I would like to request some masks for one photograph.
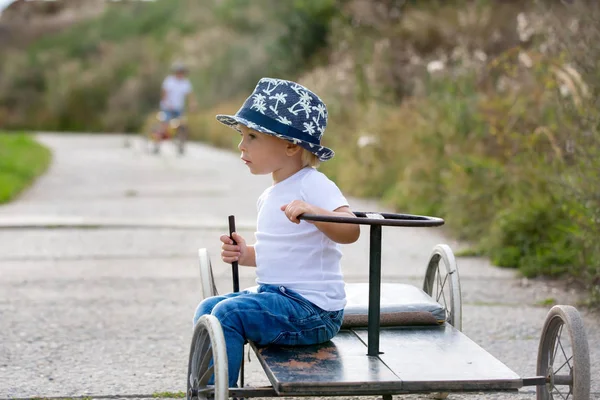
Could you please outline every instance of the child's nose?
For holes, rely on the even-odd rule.
[[[244,151],[245,149],[245,141],[242,139],[238,145],[238,148],[240,151]]]

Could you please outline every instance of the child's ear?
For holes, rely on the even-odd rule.
[[[286,147],[286,153],[288,156],[292,156],[296,154],[302,150],[302,149],[299,145],[292,143],[288,143]]]

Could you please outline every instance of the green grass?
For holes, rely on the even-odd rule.
[[[557,304],[556,299],[550,297],[541,300],[536,303],[539,306],[552,306],[556,304]]]
[[[185,392],[181,391],[179,392],[161,392],[153,393],[152,397],[155,398],[185,398],[186,396]]]
[[[0,204],[9,202],[32,183],[36,178],[45,172],[49,165],[51,160],[51,153],[49,149],[37,142],[31,136],[20,133],[18,134],[0,133]]]
[[[482,257],[486,256],[486,254],[484,250],[476,248],[468,248],[463,250],[455,252],[455,256],[458,257]]]

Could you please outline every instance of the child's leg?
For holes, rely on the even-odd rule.
[[[230,388],[236,386],[243,354],[243,347],[245,340],[250,340],[259,345],[277,344],[286,345],[301,345],[321,343],[331,339],[339,330],[343,316],[343,311],[324,311],[296,294],[281,286],[262,285],[258,292],[224,299],[212,305],[212,314],[221,322],[227,349]]]
[[[206,298],[200,302],[196,309],[193,319],[193,323],[192,327],[194,327],[202,315],[211,314],[212,311],[217,304],[223,301],[237,297],[244,294],[248,293],[246,290],[241,292],[234,292],[223,295],[210,297]],[[230,374],[229,385],[231,388],[236,386],[238,372],[233,376],[236,378],[232,380]],[[214,385],[214,377],[211,377],[208,383],[210,385]],[[230,345],[227,345],[227,352],[229,353],[230,349]],[[225,337],[226,344],[229,341],[225,335]],[[242,348],[238,351],[243,352],[243,343]],[[228,361],[232,357],[228,355]],[[236,351],[235,349],[230,351]],[[241,363],[241,357],[240,359],[240,365]]]
[[[195,326],[198,320],[201,316],[206,314],[210,314],[215,306],[220,302],[224,300],[248,293],[246,290],[241,292],[229,293],[224,295],[209,297],[200,302],[196,309],[193,319],[193,323],[192,327],[196,327]]]

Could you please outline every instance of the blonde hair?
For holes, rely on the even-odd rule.
[[[318,157],[314,154],[307,150],[303,148],[302,151],[302,159],[303,167],[309,167],[316,168],[320,165],[320,161]]]

